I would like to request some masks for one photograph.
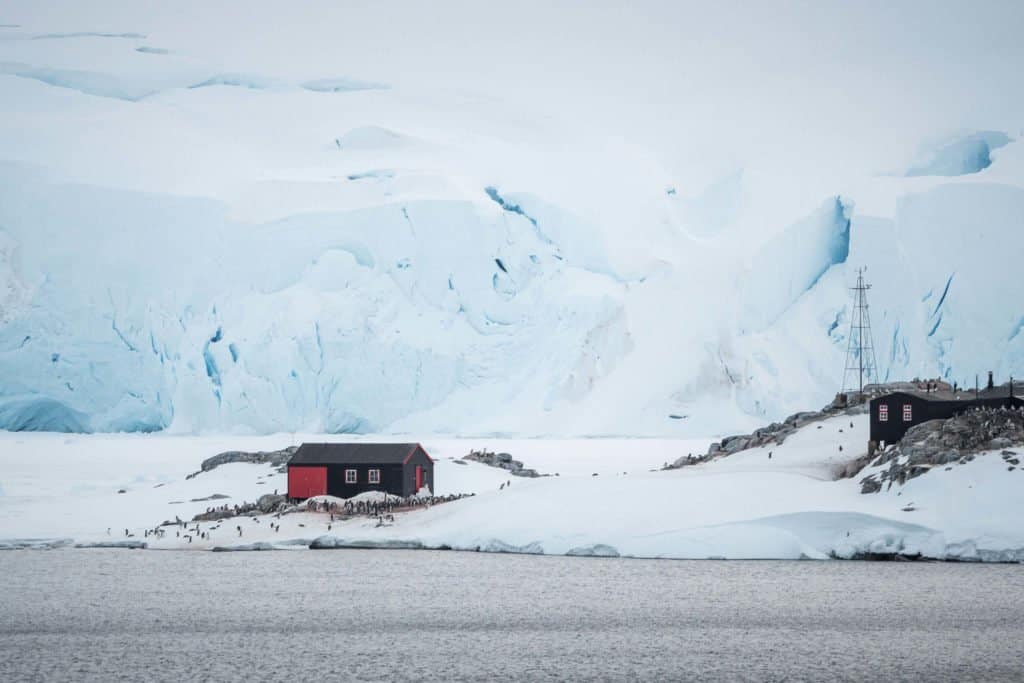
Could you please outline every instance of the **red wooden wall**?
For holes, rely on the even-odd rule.
[[[327,494],[327,467],[288,467],[288,492],[289,498],[296,498],[303,499]]]

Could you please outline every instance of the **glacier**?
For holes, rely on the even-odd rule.
[[[828,401],[840,387],[855,268],[866,267],[881,380],[937,375],[966,385],[990,368],[1000,377],[1024,374],[1020,217],[1024,214],[1023,100],[941,68],[946,25],[929,25],[920,45],[904,47],[933,79],[903,90],[902,52],[885,44],[864,53],[871,19],[848,7],[851,30],[822,55],[798,40],[788,53],[743,26],[829,30],[813,17],[753,9],[747,21],[722,28],[733,40],[707,47],[695,28],[724,10],[652,4],[679,33],[670,36],[636,19],[588,13],[585,31],[566,36],[566,10],[531,2],[507,24],[536,35],[535,55],[525,61],[519,44],[485,39],[486,15],[445,4],[435,9],[451,51],[416,29],[430,18],[421,7],[395,18],[374,7],[321,7],[308,16],[254,3],[245,28],[277,48],[269,53],[223,40],[239,17],[204,6],[204,31],[175,15],[101,1],[92,12],[58,0],[5,8],[0,38],[0,429],[78,432],[320,432],[445,434],[694,436],[741,429]],[[984,36],[955,36],[966,46],[997,44],[1021,60],[1018,42],[993,15]],[[613,40],[600,50],[591,35],[615,35],[632,30],[653,48],[639,56]],[[963,58],[996,81],[1013,58],[993,66],[981,50]],[[719,69],[682,73],[668,65],[706,59]],[[736,44],[768,65],[753,70]]]

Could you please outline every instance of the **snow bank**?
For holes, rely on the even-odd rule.
[[[137,540],[124,540],[120,541],[100,541],[74,544],[76,548],[104,548],[137,549],[145,549],[149,546],[146,542]]]
[[[59,548],[68,547],[74,544],[73,539],[69,538],[35,539],[31,538],[0,539],[0,550],[19,550],[28,549],[47,550]]]
[[[237,552],[260,551],[276,550],[275,546],[270,543],[264,542],[256,542],[258,543],[232,545],[230,546],[214,546],[212,549],[213,552]]]
[[[456,501],[397,513],[393,523],[379,524],[376,517],[358,516],[344,521],[302,509],[282,516],[243,517],[199,524],[206,539],[168,526],[163,537],[144,538],[149,548],[187,550],[293,548],[420,548],[605,557],[814,559],[907,556],[980,561],[1015,561],[1023,556],[1024,534],[1018,522],[1024,510],[1024,471],[1008,470],[998,451],[980,454],[971,462],[933,471],[877,494],[861,495],[859,478],[837,479],[838,474],[866,451],[868,417],[838,417],[806,425],[779,446],[757,448],[676,470],[661,470],[661,463],[707,442],[632,440],[424,440],[434,459],[438,494],[475,493]],[[0,498],[0,539],[72,539],[81,544],[139,542],[146,531],[165,520],[189,519],[210,504],[192,501],[221,490],[232,497],[226,503],[252,501],[286,481],[269,466],[237,462],[190,479],[185,478],[208,453],[237,448],[271,450],[287,445],[291,437],[202,437],[0,434],[0,474],[6,494]],[[454,459],[475,448],[508,452],[559,476],[512,480],[503,470]],[[46,547],[68,541],[4,541],[6,547]]]

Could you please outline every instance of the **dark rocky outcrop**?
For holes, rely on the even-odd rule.
[[[894,484],[900,485],[937,467],[950,467],[972,461],[979,452],[1002,449],[1001,457],[1011,468],[1019,464],[1018,454],[1009,447],[1024,445],[1024,411],[1004,409],[978,408],[944,420],[934,420],[917,425],[908,430],[900,442],[885,449],[870,464],[871,468],[890,464],[887,469],[870,475],[861,480],[861,493],[875,493]]]
[[[287,498],[285,495],[271,494],[264,494],[256,501],[256,506],[259,511],[265,513],[272,513],[284,508],[287,504]]]
[[[514,476],[533,478],[548,475],[541,475],[536,470],[524,467],[524,464],[520,461],[513,459],[510,453],[495,453],[484,450],[482,451],[471,451],[468,455],[463,456],[463,460],[467,460],[506,470]]]
[[[291,446],[286,448],[274,451],[260,451],[256,452],[234,451],[224,452],[206,459],[201,463],[201,470],[190,474],[185,478],[190,479],[204,472],[208,472],[222,465],[233,463],[268,464],[277,467],[279,472],[286,472],[286,465],[297,450],[298,446]]]
[[[204,502],[216,500],[220,500],[229,499],[230,497],[223,494],[216,493],[209,496],[201,498],[196,498],[190,499],[190,502]]]
[[[277,507],[273,510],[267,510],[261,509],[257,503],[244,502],[240,504],[232,506],[226,505],[209,508],[204,512],[194,515],[191,522],[214,521],[236,517],[249,517],[276,511]],[[172,525],[172,522],[165,521],[163,525]],[[275,494],[267,494],[272,496]]]

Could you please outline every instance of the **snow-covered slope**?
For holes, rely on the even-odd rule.
[[[65,538],[84,543],[125,540],[125,530],[155,548],[201,549],[259,543],[299,548],[324,535],[328,543],[440,547],[554,554],[616,554],[641,557],[704,558],[801,558],[852,557],[864,553],[920,553],[930,557],[1024,561],[1024,531],[1018,521],[1024,510],[1024,471],[1008,468],[998,452],[982,453],[966,464],[935,469],[904,484],[875,494],[860,494],[859,478],[835,480],[836,472],[866,452],[868,416],[842,416],[807,425],[780,445],[753,449],[678,470],[661,470],[661,465],[689,452],[704,452],[708,440],[472,440],[426,439],[423,444],[434,457],[438,494],[475,493],[473,497],[396,515],[394,526],[377,527],[375,518],[359,517],[334,523],[326,513],[301,513],[200,524],[209,539],[176,537],[173,527],[162,540],[143,534],[165,520],[188,519],[212,506],[255,501],[259,495],[285,489],[285,476],[266,465],[230,464],[185,480],[203,458],[228,447],[275,449],[288,444],[289,436],[211,437],[194,436],[7,434],[0,437],[0,546]],[[551,477],[526,480],[478,463],[455,463],[472,448],[505,451]],[[280,532],[268,528],[271,521],[281,524]],[[230,498],[209,501],[217,493]]]
[[[854,266],[868,266],[877,351],[884,379],[933,374],[964,381],[991,367],[1001,376],[1024,371],[1019,255],[1024,252],[1024,151],[1021,94],[1011,87],[1024,54],[1011,27],[1021,10],[913,15],[917,44],[894,32],[914,11],[743,9],[741,22],[727,8],[642,4],[627,12],[526,3],[512,15],[451,3],[391,12],[371,5],[313,4],[302,10],[252,2],[245,12],[215,4],[31,2],[4,5],[0,20],[0,429],[64,431],[329,432],[694,435],[739,430],[828,400],[839,387]],[[702,38],[715,25],[715,46]]]

